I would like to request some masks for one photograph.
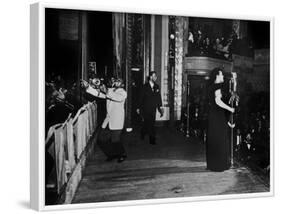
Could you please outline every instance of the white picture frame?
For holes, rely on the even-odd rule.
[[[233,199],[255,197],[269,197],[274,195],[274,170],[270,171],[270,188],[269,192],[261,193],[238,194],[232,195],[224,195],[204,196],[176,198],[139,200],[110,202],[102,202],[94,203],[51,205],[46,206],[45,203],[44,181],[45,167],[44,155],[45,135],[44,129],[45,115],[44,107],[45,107],[45,22],[45,8],[68,9],[76,10],[99,11],[119,12],[132,13],[140,13],[166,15],[187,16],[193,16],[211,18],[216,18],[239,19],[249,20],[270,21],[270,47],[273,47],[273,39],[274,19],[271,17],[226,17],[219,14],[214,16],[206,14],[184,12],[184,14],[170,14],[169,11],[159,11],[155,10],[143,11],[139,9],[133,10],[106,8],[88,5],[47,3],[37,3],[30,6],[30,46],[31,51],[30,60],[30,82],[31,86],[30,95],[31,100],[30,119],[31,128],[30,150],[30,191],[31,207],[36,210],[44,211],[86,208],[93,208],[117,206],[125,206],[149,204],[170,203],[196,201],[216,200],[225,199]],[[273,69],[273,48],[270,48],[270,125],[271,129],[270,136],[270,167],[274,169],[274,148],[273,135],[274,129],[273,124],[274,120],[273,113],[273,80],[274,76]]]

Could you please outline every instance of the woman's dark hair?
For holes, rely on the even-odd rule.
[[[209,85],[215,84],[214,83],[216,79],[216,77],[219,73],[220,70],[223,74],[224,72],[222,71],[224,70],[219,67],[217,67],[215,68],[210,72],[209,79]]]

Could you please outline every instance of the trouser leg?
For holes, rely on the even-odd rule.
[[[113,158],[113,150],[111,144],[111,137],[112,133],[109,129],[105,128],[100,130],[98,138],[98,142],[97,142],[100,148],[107,157],[108,158]]]
[[[111,139],[112,146],[114,153],[116,156],[120,156],[125,155],[126,152],[121,139],[122,130],[112,130],[112,134]]]
[[[141,128],[140,137],[142,139],[142,141],[145,137],[147,130],[146,132],[145,127],[144,120]]]
[[[150,142],[151,144],[155,144],[155,115],[151,114],[147,115],[146,116],[144,119],[144,129],[149,136]]]

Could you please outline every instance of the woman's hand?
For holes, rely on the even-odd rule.
[[[240,99],[238,95],[237,94],[233,92],[233,93],[230,98],[228,103],[230,104],[236,102],[237,104],[235,105],[238,105]]]
[[[235,111],[235,109],[231,107],[230,106],[229,111],[232,113],[236,112]]]

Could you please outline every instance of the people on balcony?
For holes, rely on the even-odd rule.
[[[194,28],[190,28],[188,34],[188,56],[204,56],[217,58],[227,60],[232,60],[232,54],[234,53],[240,55],[246,56],[250,56],[252,52],[251,41],[246,38],[240,38],[239,40],[235,31],[231,31],[230,35],[211,35],[205,32],[199,26],[197,31],[192,29]]]

